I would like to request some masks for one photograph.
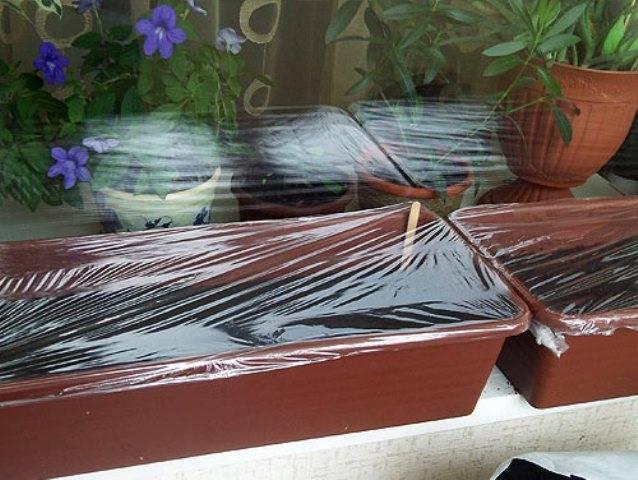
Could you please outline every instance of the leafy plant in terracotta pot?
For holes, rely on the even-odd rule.
[[[486,119],[489,113],[485,104],[467,101],[429,102],[425,100],[393,100],[360,102],[351,107],[355,117],[384,150],[392,162],[392,168],[383,168],[376,158],[364,158],[359,163],[359,201],[364,208],[371,208],[413,200],[420,201],[429,209],[441,215],[446,215],[460,207],[463,193],[473,184],[478,187],[481,180],[475,180],[473,169],[486,169],[492,155],[489,139],[492,126]]]
[[[422,1],[348,0],[339,8],[326,33],[326,41],[330,43],[339,41],[364,42],[367,46],[367,63],[365,69],[356,69],[361,78],[348,89],[347,95],[364,95],[372,101],[353,106],[359,120],[388,153],[396,168],[380,169],[366,160],[359,163],[360,190],[359,194],[361,206],[370,207],[410,200],[420,200],[439,213],[446,213],[458,207],[462,194],[472,183],[471,165],[476,158],[461,158],[463,153],[477,145],[489,120],[476,131],[467,124],[476,120],[472,113],[470,119],[457,118],[472,136],[462,146],[454,147],[461,134],[456,128],[460,125],[447,125],[455,132],[448,136],[443,132],[437,131],[437,127],[456,116],[460,105],[440,103],[435,105],[444,88],[458,94],[461,89],[452,77],[453,68],[448,58],[451,49],[457,59],[461,50],[456,47],[469,40],[466,35],[476,22],[492,22],[460,2],[432,0]],[[365,8],[364,19],[369,36],[342,35],[361,8]],[[476,41],[481,35],[471,30],[471,41]],[[432,128],[432,136],[428,138],[427,128]],[[399,101],[392,98],[405,98],[407,102]],[[438,116],[438,120],[427,117],[432,115]],[[453,152],[446,152],[446,148],[453,148]]]
[[[509,86],[496,94],[500,106],[508,105],[509,121],[507,131],[501,138],[509,166],[519,178],[542,186],[566,189],[582,184],[614,155],[627,135],[638,106],[638,13],[636,0],[603,1],[599,0],[580,1],[538,0],[534,2],[491,0],[486,3],[500,14],[501,24],[496,33],[500,40],[482,52],[493,59],[485,71],[486,76],[506,75]]]
[[[355,191],[355,176],[353,167],[358,153],[371,143],[367,136],[353,120],[342,110],[332,107],[309,107],[311,108],[274,109],[266,112],[258,118],[245,118],[238,121],[239,128],[225,149],[225,154],[233,166],[232,190],[239,203],[241,220],[255,220],[300,217],[343,212],[353,199]]]

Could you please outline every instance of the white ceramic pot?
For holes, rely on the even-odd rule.
[[[216,189],[222,170],[218,167],[212,177],[205,182],[191,189],[175,192],[167,195],[165,199],[149,194],[137,195],[109,188],[104,188],[98,192],[105,232],[128,232],[206,224],[212,222],[211,209]]]

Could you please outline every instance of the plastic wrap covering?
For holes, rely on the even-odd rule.
[[[63,394],[125,388],[136,385],[175,381],[190,376],[201,379],[292,367],[405,342],[440,341],[511,335],[525,327],[526,308],[445,222],[422,210],[414,236],[406,235],[409,206],[396,206],[381,210],[290,221],[247,223],[152,232],[3,244],[0,248],[0,391],[7,401],[27,400],[11,389],[16,380],[37,379],[52,374],[105,370],[105,374],[85,375],[75,382],[50,380],[32,391],[33,395]],[[303,347],[293,346],[307,341],[315,341]]]
[[[638,470],[638,452],[582,452],[580,453],[533,453],[522,455],[503,464],[494,475],[491,480],[623,480],[633,480]]]
[[[497,145],[491,136],[498,131],[498,124],[488,105],[475,99],[440,101],[433,99],[424,99],[420,101],[399,100],[359,102],[350,107],[353,114],[364,128],[384,150],[397,168],[393,176],[371,162],[367,171],[382,180],[415,189],[425,189],[444,195],[456,196],[473,184],[474,176],[489,179],[489,173],[506,169]]]
[[[638,329],[638,198],[619,198],[615,199],[567,200],[560,202],[541,202],[533,204],[472,207],[453,213],[452,222],[481,253],[490,259],[520,292],[532,308],[536,321],[549,328],[558,335],[556,349],[560,351],[561,335],[609,335],[619,328]]]

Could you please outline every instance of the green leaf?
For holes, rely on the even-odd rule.
[[[411,29],[409,33],[399,42],[398,47],[400,49],[404,49],[412,45],[421,39],[427,32],[432,30],[433,27],[429,24],[424,22],[418,24],[415,28]]]
[[[559,129],[560,135],[566,145],[570,144],[572,139],[572,129],[571,124],[561,108],[557,105],[551,102],[549,105],[556,122]]]
[[[27,97],[21,97],[16,100],[16,106],[20,119],[24,122],[28,122],[32,120],[37,112],[38,108],[38,103],[31,98]]]
[[[526,48],[526,43],[522,41],[509,41],[511,42],[506,42],[495,45],[483,51],[483,55],[490,57],[498,57],[507,56],[518,52]]]
[[[68,112],[69,120],[74,123],[78,123],[84,120],[86,103],[84,99],[78,96],[74,96],[66,101]]]
[[[122,26],[117,26],[110,28],[107,32],[107,37],[115,41],[124,41],[129,38],[132,34],[132,27],[128,25],[120,25]]]
[[[539,78],[549,94],[555,97],[562,97],[562,91],[560,85],[547,69],[534,65],[535,69]]]
[[[128,89],[123,98],[120,110],[121,115],[124,117],[137,115],[143,112],[143,108],[142,101],[138,92],[137,87],[133,86]]]
[[[337,11],[334,17],[328,27],[325,34],[325,40],[326,44],[333,42],[348,26],[352,22],[362,3],[362,0],[346,0],[342,6]]]
[[[384,19],[397,21],[409,19],[415,16],[425,13],[427,8],[423,5],[414,4],[410,3],[404,3],[389,8],[385,10],[381,14]]]
[[[588,6],[588,2],[580,4],[574,7],[569,10],[553,24],[547,32],[545,37],[552,37],[562,33],[569,28],[575,24],[582,16],[585,12]]]
[[[102,39],[101,35],[96,32],[89,32],[79,36],[72,42],[72,46],[76,48],[89,50],[93,49],[97,47],[102,44]]]
[[[54,13],[60,17],[62,16],[62,5],[61,0],[31,0],[42,10],[48,11]]]
[[[541,43],[539,47],[539,51],[544,54],[549,53],[569,47],[576,44],[581,41],[580,37],[570,34],[561,34],[548,38]]]
[[[10,70],[9,65],[1,59],[0,60],[0,76],[7,76]]]
[[[358,73],[363,76],[349,88],[345,95],[347,96],[351,96],[365,91],[373,84],[373,80],[371,76],[366,72],[360,69],[357,69]]]
[[[617,52],[619,46],[625,34],[626,25],[625,22],[625,16],[621,15],[617,20],[608,33],[604,41],[602,49],[602,55],[611,55]]]
[[[446,15],[451,19],[464,24],[470,25],[474,25],[478,23],[487,21],[483,15],[478,15],[472,12],[452,7],[451,7],[446,10]]]
[[[494,60],[489,64],[488,64],[483,73],[483,77],[491,77],[500,75],[509,71],[523,64],[522,62],[517,56],[513,55],[514,56],[501,57]]]
[[[93,101],[89,103],[86,113],[87,117],[94,118],[105,117],[113,113],[114,108],[116,99],[116,96],[114,92],[105,92],[98,95]]]
[[[43,87],[43,83],[42,79],[38,76],[34,74],[30,73],[24,73],[19,76],[19,80],[22,86],[29,90],[34,91],[38,90]]]

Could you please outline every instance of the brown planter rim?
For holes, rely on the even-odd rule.
[[[368,160],[364,160],[357,163],[357,172],[361,180],[367,184],[372,188],[392,195],[409,199],[434,200],[439,198],[439,194],[435,190],[423,187],[417,187],[405,186],[382,179],[372,174],[365,166]],[[454,197],[461,195],[471,186],[474,181],[474,173],[469,162],[460,159],[458,163],[464,163],[468,168],[464,181],[451,185],[447,189],[447,196]],[[387,147],[381,145],[384,149]]]
[[[339,199],[314,206],[302,207],[295,207],[288,205],[263,201],[247,192],[239,186],[239,181],[233,176],[231,187],[231,191],[236,197],[241,206],[249,206],[255,210],[263,212],[273,217],[282,218],[288,218],[312,216],[333,213],[343,211],[349,203],[353,200],[355,193],[354,181],[347,184],[347,190]]]
[[[515,308],[516,315],[503,318],[458,323],[450,325],[442,323],[424,328],[413,328],[384,333],[372,333],[325,339],[300,340],[274,345],[235,350],[215,354],[173,358],[148,362],[130,362],[114,366],[108,365],[67,373],[48,374],[34,379],[11,380],[0,383],[0,408],[11,404],[72,395],[107,392],[173,383],[223,378],[316,363],[386,348],[420,344],[437,345],[470,341],[500,339],[523,332],[529,326],[530,312],[525,304],[504,281],[499,288],[508,294],[508,299]],[[75,239],[81,245],[97,243],[104,245],[105,239],[115,240],[125,238],[134,246],[162,233],[146,232],[129,234]],[[408,204],[379,209],[392,215],[372,218],[377,222],[383,222],[402,231],[410,209]],[[268,236],[272,225],[294,229],[306,229],[306,222],[297,220],[275,221],[255,222],[260,239]],[[217,227],[206,226],[199,229],[174,229],[169,237],[172,242],[177,238],[206,240]],[[421,209],[420,224],[437,223],[439,228],[455,233],[448,224],[426,209]],[[317,222],[337,226],[342,218],[369,217],[370,212],[355,212],[320,218]],[[472,261],[490,269],[489,264],[482,259],[458,235],[458,245],[467,250]],[[51,241],[24,242],[36,249],[50,250]],[[250,222],[224,226],[229,229],[252,230]],[[265,266],[251,264],[245,267],[249,274]],[[84,259],[75,257],[65,268],[72,268]],[[37,261],[37,256],[29,255],[29,248],[21,254],[27,256],[29,261]],[[69,289],[64,286],[55,289],[57,293],[69,293]],[[17,261],[9,270],[22,268],[25,264]],[[34,294],[28,290],[27,295],[22,294],[17,298],[28,298]],[[90,257],[85,261],[102,261],[99,255],[95,258]],[[303,248],[313,250],[315,246],[306,244]],[[65,263],[66,257],[51,261]],[[281,260],[277,257],[271,260],[271,264]],[[7,298],[16,299],[15,295],[9,294]],[[224,282],[235,277],[223,277]],[[65,245],[68,240],[58,240]],[[15,246],[9,245],[7,252]]]
[[[492,214],[498,217],[499,211],[516,210],[518,214],[533,212],[571,210],[576,206],[595,205],[602,207],[619,207],[638,208],[638,198],[622,198],[590,199],[568,199],[557,201],[545,201],[526,204],[508,204],[468,207],[452,213],[449,218],[451,223],[477,252],[488,260],[506,279],[529,305],[532,312],[534,321],[547,325],[555,331],[572,336],[591,335],[608,335],[613,333],[616,329],[625,328],[638,331],[638,306],[613,310],[613,314],[606,314],[602,312],[586,313],[577,315],[558,312],[547,306],[532,293],[530,288],[526,285],[484,246],[478,245],[472,234],[471,229],[467,227],[472,224],[477,225],[474,219],[480,219],[481,215]],[[606,220],[602,219],[601,224]]]
[[[148,363],[137,362],[118,366],[97,368],[79,372],[47,375],[41,378],[4,382],[0,382],[0,408],[69,396],[115,392],[137,388],[167,385],[178,382],[205,381],[306,365],[365,353],[393,345],[402,348],[417,347],[426,343],[430,346],[443,345],[504,338],[517,335],[527,330],[531,315],[526,305],[513,294],[512,299],[520,310],[517,316],[502,320],[428,330],[418,330],[307,341],[233,351],[209,356],[187,357]]]

